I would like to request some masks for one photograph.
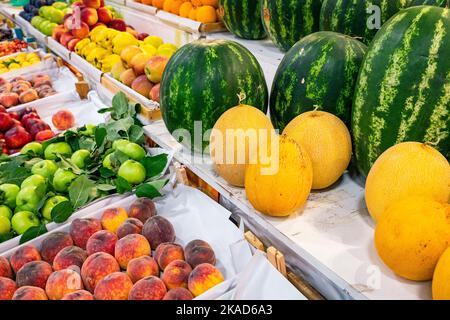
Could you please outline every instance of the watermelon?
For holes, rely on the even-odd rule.
[[[220,0],[219,5],[219,11],[228,30],[235,35],[241,38],[252,40],[264,39],[267,35],[263,26],[261,15],[261,2],[254,0]]]
[[[409,7],[415,6],[426,5],[437,6],[444,7],[447,5],[448,1],[449,0],[410,0],[408,4]]]
[[[350,124],[350,116],[355,84],[367,48],[364,44],[350,37],[335,32],[318,32],[305,37],[291,48],[282,61],[276,73],[272,87],[270,98],[270,113],[275,127],[281,130],[294,118],[301,113],[312,110],[317,106],[321,110],[332,113],[341,118],[345,123]]]
[[[270,38],[278,48],[284,51],[288,51],[293,45],[303,37],[319,30],[319,19],[322,0],[262,0],[262,13],[265,28]]]
[[[391,17],[406,5],[406,0],[374,0],[370,1],[364,0],[323,0],[323,4],[320,16],[320,30],[325,31],[331,31],[343,33],[355,37],[361,38],[362,42],[369,44],[381,26]],[[372,8],[375,4],[380,9],[378,17]]]
[[[185,45],[178,50],[171,58],[166,67],[161,81],[160,94],[160,107],[163,119],[168,130],[177,138],[182,134],[188,134],[191,136],[180,142],[187,147],[197,151],[202,151],[209,145],[209,136],[206,132],[213,128],[214,124],[225,111],[241,103],[253,106],[267,113],[268,91],[263,72],[255,57],[243,46],[233,41],[225,40],[198,40]]]
[[[432,6],[416,6],[401,11],[382,27],[369,48],[357,81],[352,116],[352,131],[358,170],[366,177],[374,162],[385,150],[394,145],[406,141],[425,142],[435,147],[449,159],[450,152],[450,10]]]

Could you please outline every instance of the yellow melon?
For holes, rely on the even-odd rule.
[[[385,151],[376,161],[370,171],[366,181],[365,192],[366,205],[372,217],[377,221],[380,216],[393,202],[409,196],[420,196],[429,197],[439,202],[448,203],[450,196],[450,165],[444,156],[432,147],[422,143],[414,142],[405,142],[396,145]]]
[[[396,274],[409,280],[424,281],[431,279],[436,265],[440,256],[450,246],[450,206],[427,198],[419,197],[407,197],[392,204],[381,216],[376,226],[375,235],[375,246],[380,257],[387,266]]]
[[[311,189],[313,176],[313,171],[311,161],[305,149],[291,138],[284,135],[277,139],[273,139],[270,156],[266,159],[261,156],[247,166],[245,176],[245,189],[248,200],[256,210],[271,216],[287,216],[299,209],[305,204]]]
[[[450,300],[450,248],[447,249],[442,255],[439,259],[437,264],[433,275],[432,290],[432,296],[434,300]]]
[[[321,189],[329,187],[339,179],[345,171],[351,159],[352,150],[351,137],[346,125],[337,117],[330,113],[321,111],[309,111],[298,116],[289,123],[284,130],[283,133],[291,137],[305,148],[311,158],[313,169],[313,189]]]
[[[267,116],[261,111],[254,107],[246,105],[239,105],[228,110],[221,116],[215,124],[210,139],[210,153],[216,172],[229,183],[235,186],[244,187],[245,171],[245,167],[252,153],[256,152],[263,147],[265,150],[271,136],[275,132],[271,122]]]

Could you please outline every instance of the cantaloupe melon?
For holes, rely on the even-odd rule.
[[[345,124],[337,117],[331,113],[320,111],[310,111],[302,114],[293,119],[284,129],[283,133],[291,137],[305,148],[311,158],[313,169],[313,189],[321,189],[329,187],[339,179],[347,168],[351,158],[352,151],[351,136]]]
[[[245,167],[253,153],[257,153],[259,149],[266,150],[270,140],[271,134],[275,135],[275,131],[269,118],[260,110],[251,106],[245,105],[239,105],[228,110],[221,116],[215,124],[210,137],[210,153],[216,172],[230,184],[236,186],[243,187],[245,180]]]
[[[444,156],[432,147],[422,143],[414,142],[405,142],[396,145],[385,151],[376,161],[370,171],[366,181],[365,192],[365,198],[367,207],[372,217],[377,221],[380,216],[393,202],[409,196],[421,196],[428,197],[440,202],[447,203],[450,198],[450,165]]]
[[[435,267],[441,255],[450,246],[450,206],[427,198],[419,197],[408,197],[393,203],[380,217],[376,226],[375,235],[375,246],[380,257],[387,266],[396,274],[409,280],[424,281],[432,279]]]
[[[312,186],[313,173],[311,161],[305,149],[291,138],[284,135],[278,139],[278,147],[273,148],[268,161],[264,161],[260,158],[256,163],[250,163],[247,167],[245,175],[245,189],[248,200],[256,210],[271,216],[287,216],[299,209],[305,204]],[[277,138],[272,142],[276,145]]]
[[[447,248],[440,258],[437,264],[433,275],[432,290],[432,296],[434,300],[450,300],[450,248]]]

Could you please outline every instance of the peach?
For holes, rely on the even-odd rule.
[[[145,75],[139,75],[132,83],[131,88],[135,91],[147,98],[148,98],[153,85],[147,78]]]
[[[72,238],[75,245],[83,249],[86,249],[86,245],[88,240],[92,235],[98,231],[102,230],[101,224],[99,220],[91,218],[85,218],[83,219],[76,219],[72,221],[70,228],[70,234]]]
[[[161,270],[165,270],[166,266],[170,263],[175,260],[185,260],[183,248],[179,245],[175,243],[162,243],[156,248],[154,257],[161,269]]]
[[[151,90],[149,95],[150,99],[154,101],[159,103],[160,101],[160,83],[156,84],[158,85],[153,86],[153,88]]]
[[[9,81],[3,77],[0,77],[0,86],[5,85],[3,84],[9,83]]]
[[[107,24],[111,22],[113,18],[111,11],[107,8],[105,7],[101,7],[97,9],[98,19],[101,22]]]
[[[147,198],[139,198],[133,202],[130,207],[129,212],[129,216],[133,218],[139,219],[142,223],[146,222],[148,218],[155,216],[157,214],[155,205],[153,201]]]
[[[151,248],[157,248],[159,244],[166,242],[174,242],[175,238],[175,232],[173,227],[171,223],[166,219],[160,216],[153,216],[146,221],[143,228],[142,234],[146,237],[150,244]]]
[[[101,218],[101,223],[103,228],[112,232],[116,233],[117,230],[120,225],[128,218],[128,214],[124,208],[111,208],[104,211]]]
[[[17,273],[20,268],[27,263],[33,261],[37,261],[41,260],[41,256],[38,250],[32,245],[24,245],[16,250],[11,256],[10,259],[10,263],[12,268],[15,273]]]
[[[60,43],[65,47],[67,47],[68,43],[73,39],[74,39],[74,37],[70,31],[69,31],[62,33],[62,34],[60,38]],[[68,21],[70,21],[70,19],[65,20]],[[67,30],[67,27],[65,23],[66,28]]]
[[[81,269],[81,274],[83,282],[85,287],[88,291],[93,292],[97,284],[101,279],[110,274],[116,272],[120,271],[120,267],[116,260],[111,255],[104,252],[98,252],[91,255],[87,258],[83,265]]]
[[[126,66],[131,67],[131,61],[135,55],[142,53],[142,49],[137,46],[133,45],[131,45],[126,47],[125,47],[120,54],[122,60],[125,62]]]
[[[63,33],[67,31],[64,27],[63,25],[59,25],[55,27],[54,27],[52,31],[52,38],[58,42],[59,42],[61,37]]]
[[[12,92],[19,94],[19,100],[21,94],[31,88],[30,87],[29,83],[28,85],[23,83],[17,83],[19,84],[15,84],[12,89]]]
[[[60,130],[66,130],[74,126],[75,122],[75,118],[73,114],[69,110],[63,109],[64,110],[60,110],[53,115],[52,118],[52,122],[55,127]]]
[[[73,245],[73,241],[71,237],[68,233],[64,232],[54,232],[46,237],[41,244],[41,255],[43,260],[48,262],[52,264],[55,257],[59,252],[66,247]]]
[[[207,263],[215,265],[216,261],[215,254],[213,250],[209,244],[205,241],[201,240],[193,240],[187,244],[185,248],[185,254],[186,260],[194,269],[198,265],[203,263]]]
[[[159,268],[157,263],[152,257],[148,256],[140,256],[142,257],[135,258],[129,261],[127,268],[127,273],[133,283],[134,283],[143,278],[150,276],[159,276]]]
[[[139,234],[130,234],[118,240],[115,247],[115,251],[114,255],[122,269],[126,269],[129,261],[135,258],[143,256],[150,255],[151,251],[151,248],[149,243],[145,237]]]
[[[140,280],[136,282],[132,288],[129,293],[128,300],[162,300],[167,292],[167,290],[162,280],[154,276],[150,276]]]
[[[150,60],[151,56],[145,53],[137,53],[131,60],[129,64],[129,65],[137,76],[144,75],[145,71],[145,67],[149,60]]]
[[[11,92],[11,91],[13,87],[14,86],[10,83],[5,83],[5,84],[0,86],[0,93],[2,94]]]
[[[63,296],[61,300],[94,300],[94,299],[93,295],[89,292],[85,290],[78,290],[67,294]]]
[[[0,277],[12,278],[13,276],[12,270],[9,261],[5,257],[1,256],[0,257]]]
[[[147,77],[150,81],[154,83],[158,83],[160,82],[165,68],[169,60],[169,58],[165,56],[152,56],[148,61],[144,68],[145,73]]]
[[[175,260],[168,264],[164,271],[164,272],[161,278],[165,284],[168,289],[170,289],[178,287],[182,287],[187,288],[188,284],[188,280],[189,276],[192,271],[191,266],[186,262],[182,260]]]
[[[75,52],[75,48],[79,41],[81,41],[81,39],[77,38],[73,38],[75,39],[71,39],[67,44],[67,48],[68,50],[73,52],[74,50]],[[41,97],[41,94],[40,95]]]
[[[12,298],[12,300],[48,300],[48,299],[45,292],[42,288],[38,287],[28,286],[24,286],[19,288],[15,291],[15,292]]]
[[[31,102],[36,100],[40,98],[39,97],[35,89],[30,88],[20,93],[19,98],[20,103],[24,104],[25,103]]]
[[[35,141],[38,142],[42,142],[50,139],[54,137],[55,135],[55,133],[51,130],[44,130],[39,132],[38,132],[35,137]]]
[[[81,10],[81,20],[89,26],[95,25],[98,21],[98,17],[97,10],[93,8],[90,8],[86,7]]]
[[[86,248],[88,255],[92,255],[93,253],[100,252],[104,252],[113,255],[114,253],[114,249],[118,240],[117,236],[113,232],[106,230],[100,230],[92,235],[89,239],[87,243]]]
[[[124,273],[120,272],[116,272],[106,276],[99,282],[95,288],[94,292],[94,296],[96,300],[127,300],[129,292],[133,286],[133,284],[129,277]]]
[[[50,300],[58,300],[62,299],[65,294],[71,293],[75,291],[83,289],[82,280],[80,274],[75,271],[71,269],[64,269],[52,273],[49,277],[46,284],[45,289],[47,295]]]
[[[0,95],[0,104],[6,108],[8,108],[16,105],[19,104],[19,95],[15,93],[5,92]]]
[[[34,87],[37,87],[45,83],[46,84],[51,84],[51,77],[47,74],[43,73],[39,73],[32,76],[32,80],[31,81],[34,85]]]
[[[12,279],[4,277],[0,277],[0,300],[11,300],[17,288],[16,284]]]
[[[192,300],[193,298],[193,296],[191,292],[185,288],[179,287],[177,287],[169,290],[164,297],[163,300]]]
[[[200,295],[205,292],[211,288],[224,281],[224,277],[218,268],[208,263],[204,263],[195,267],[191,273],[188,280],[188,288],[192,294],[196,297]]]
[[[136,75],[133,70],[133,69],[130,68],[122,72],[119,78],[120,81],[127,86],[131,86],[133,81],[136,79]]]
[[[80,39],[88,38],[90,30],[89,25],[84,22],[81,22],[80,27],[75,29],[72,29],[71,32],[73,36],[74,37]],[[68,44],[70,40],[66,43]]]
[[[101,0],[82,0],[83,4],[87,7],[97,9],[101,7],[102,5]]]
[[[130,234],[139,234],[142,232],[143,224],[140,220],[133,218],[129,218],[123,222],[119,227],[117,230],[117,234],[118,238],[122,238]]]
[[[51,265],[44,261],[32,261],[27,263],[17,272],[16,277],[16,282],[18,287],[27,286],[32,286],[39,287],[44,289],[48,278],[53,271]]]
[[[87,255],[86,251],[78,247],[74,246],[69,246],[61,250],[55,257],[53,264],[53,270],[57,271],[68,268],[73,265],[77,266],[81,268],[88,255]]]

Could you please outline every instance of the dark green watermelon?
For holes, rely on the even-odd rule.
[[[305,36],[315,32],[319,30],[319,22],[322,0],[262,0],[262,14],[265,28],[269,36],[276,46],[282,50],[287,51],[298,41]]]
[[[332,31],[342,33],[354,37],[358,37],[364,44],[369,44],[381,26],[391,17],[398,12],[401,8],[405,7],[407,0],[374,0],[370,1],[366,0],[323,0],[323,4],[320,16],[320,30],[325,31]],[[372,6],[376,6],[379,10],[377,16],[377,12],[373,11]]]
[[[350,116],[355,83],[367,48],[364,44],[350,37],[335,32],[317,32],[302,39],[286,54],[277,71],[273,83],[270,99],[270,113],[275,127],[281,130],[294,118],[300,114],[314,109],[316,105],[322,110],[332,113],[341,118],[346,124],[350,124]]]
[[[354,150],[360,172],[366,177],[374,162],[385,150],[394,145],[406,141],[426,142],[435,147],[448,158],[450,157],[450,10],[432,6],[418,6],[402,10],[383,26],[372,43],[364,61],[356,86],[352,118],[352,131],[354,143]]]
[[[264,39],[267,35],[262,22],[261,13],[261,2],[258,0],[219,0],[219,11],[228,30],[235,35],[241,38],[252,40]]]
[[[245,97],[241,102],[258,108],[267,113],[268,91],[263,72],[255,57],[243,46],[233,41],[221,40],[198,40],[183,46],[172,56],[165,69],[161,83],[160,96],[160,106],[163,119],[169,132],[178,138],[181,133],[190,134],[190,139],[185,139],[181,141],[186,147],[201,151],[209,144],[209,135],[206,131],[213,128],[216,121],[226,110],[239,104],[239,95],[244,93]],[[204,131],[194,130],[196,125]],[[205,137],[203,143],[201,137]],[[180,129],[184,130],[174,132]]]
[[[408,6],[410,7],[414,6],[427,5],[444,7],[448,4],[448,0],[410,0]]]

